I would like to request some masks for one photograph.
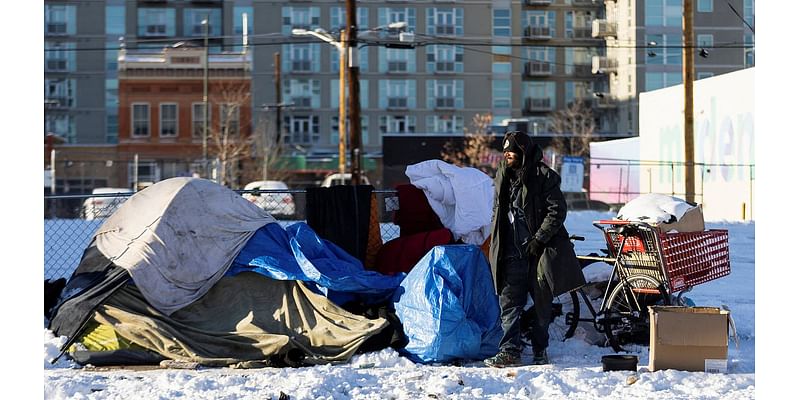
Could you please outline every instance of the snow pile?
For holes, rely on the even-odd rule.
[[[48,329],[44,328],[44,369],[63,368],[72,368],[77,365],[67,357],[60,358],[55,364],[51,364],[51,360],[55,359],[60,353],[59,349],[64,345],[68,338],[65,336],[55,337],[53,333]]]

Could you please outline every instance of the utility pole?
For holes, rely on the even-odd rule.
[[[361,139],[359,77],[359,69],[357,59],[357,31],[356,0],[346,0],[347,45],[349,68],[348,84],[349,90],[349,111],[350,133],[351,157],[351,167],[352,185],[358,185],[361,181]]]
[[[343,30],[340,34],[340,46],[337,47],[339,54],[339,119],[338,123],[339,133],[339,155],[338,166],[340,177],[344,177],[346,166],[346,128],[347,116],[346,112],[347,108],[346,103],[347,96],[346,95],[347,88],[346,84],[347,76],[347,61],[346,40],[348,30]]]
[[[684,155],[686,164],[685,167],[685,199],[687,202],[694,203],[695,180],[694,173],[695,162],[694,157],[694,139],[693,96],[694,64],[694,43],[695,43],[693,30],[694,4],[694,0],[683,0],[683,34],[684,38],[683,55],[684,110]]]
[[[280,145],[282,135],[281,126],[282,119],[281,112],[282,97],[281,74],[281,56],[280,52],[275,52],[274,55],[275,83],[276,113],[276,145]]]

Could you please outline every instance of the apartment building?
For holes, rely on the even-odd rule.
[[[368,175],[381,167],[385,138],[431,136],[460,137],[477,113],[491,113],[497,123],[505,119],[527,119],[529,133],[547,137],[549,114],[579,100],[591,105],[602,135],[637,135],[637,99],[640,92],[680,82],[680,49],[672,47],[680,37],[681,0],[526,0],[469,1],[465,0],[357,1],[359,40],[357,63],[360,70],[362,148]],[[321,30],[336,38],[345,24],[344,1],[180,0],[45,0],[45,132],[59,135],[67,142],[59,148],[91,146],[113,151],[121,139],[118,62],[121,37],[128,51],[161,49],[179,42],[203,45],[203,19],[209,19],[208,46],[211,54],[242,50],[245,21],[251,56],[252,119],[276,119],[279,114],[287,152],[304,159],[303,168],[336,169],[338,151],[339,81],[338,48],[314,37],[292,35],[292,29]],[[721,73],[752,65],[753,54],[740,48],[721,48],[719,44],[735,42],[753,43],[752,34],[722,0],[698,0],[695,20],[698,43],[710,43],[707,57],[696,57],[698,77]],[[412,48],[386,47],[387,42],[396,42],[401,32],[388,25],[404,21],[403,33],[413,35]],[[753,0],[730,1],[748,19],[753,19]],[[275,53],[280,54],[280,82],[276,85]],[[652,49],[642,45],[655,42]]]
[[[612,118],[619,131],[638,135],[638,97],[639,93],[682,83],[683,46],[683,0],[605,0],[605,19],[593,21],[593,36],[605,38],[607,55],[593,59],[593,71],[609,76],[609,92],[604,98],[616,103],[616,114]],[[694,0],[695,66],[695,78],[700,79],[754,66],[755,62],[754,43],[754,32],[749,28],[754,26],[754,0]]]

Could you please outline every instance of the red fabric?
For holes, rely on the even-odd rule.
[[[419,233],[428,232],[443,228],[441,221],[430,206],[423,190],[417,188],[410,184],[403,184],[395,187],[398,193],[399,209],[395,211],[393,220],[395,224],[400,227],[400,237],[411,235]]]
[[[419,233],[403,237],[396,238],[387,242],[383,245],[378,253],[377,258],[376,270],[386,275],[390,275],[400,272],[409,272],[424,255],[434,247],[438,245],[445,245],[453,242],[451,233],[446,227],[432,231]]]

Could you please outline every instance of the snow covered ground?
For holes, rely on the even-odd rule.
[[[698,306],[729,306],[738,331],[738,343],[730,341],[727,373],[686,372],[673,370],[650,372],[647,368],[649,354],[647,347],[635,347],[634,352],[639,358],[638,370],[634,372],[602,372],[601,357],[613,351],[586,343],[592,332],[579,330],[575,337],[564,342],[552,339],[549,351],[552,365],[499,369],[485,368],[479,361],[462,366],[414,364],[391,349],[356,356],[347,364],[300,368],[240,370],[226,369],[176,370],[94,370],[81,368],[65,358],[54,365],[48,364],[65,338],[55,338],[44,328],[44,397],[48,399],[111,399],[122,398],[153,399],[176,398],[201,399],[279,399],[283,393],[293,399],[446,399],[505,398],[582,399],[608,398],[687,399],[755,399],[755,287],[755,223],[707,222],[707,228],[729,229],[732,271],[730,275],[698,286],[688,295]],[[573,212],[568,215],[567,226],[570,233],[585,236],[587,240],[576,244],[578,254],[585,254],[603,247],[603,239],[591,223],[595,219],[611,218],[612,214],[589,212]],[[529,352],[523,358],[531,361]]]

